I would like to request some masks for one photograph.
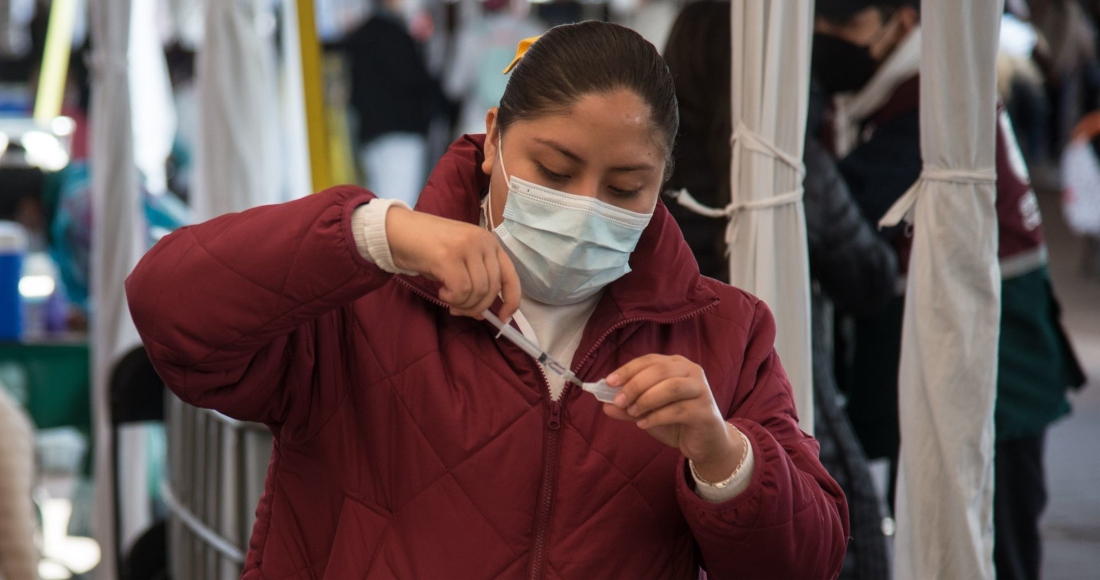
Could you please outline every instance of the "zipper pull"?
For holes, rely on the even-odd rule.
[[[550,405],[550,417],[548,421],[548,427],[552,430],[559,430],[561,423],[561,408],[562,406],[560,401],[553,401]]]

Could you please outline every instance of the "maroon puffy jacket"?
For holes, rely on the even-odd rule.
[[[789,383],[773,347],[775,323],[764,303],[741,291],[701,276],[679,229],[660,204],[630,261],[633,271],[608,287],[586,327],[572,367],[582,379],[597,379],[636,357],[651,353],[680,354],[701,365],[727,418],[750,438],[756,464],[749,489],[724,504],[711,504],[694,494],[683,456],[631,424],[607,418],[595,398],[570,385],[559,402],[551,402],[539,365],[512,344],[497,340],[489,323],[449,315],[435,297],[438,287],[421,277],[391,276],[361,258],[349,229],[352,210],[373,197],[361,188],[343,185],[300,200],[228,215],[174,233],[160,241],[137,266],[125,285],[133,317],[161,377],[182,400],[241,419],[267,423],[275,435],[273,454],[247,557],[244,578],[694,578],[702,566],[711,578],[827,578],[838,574],[848,533],[845,497],[817,460],[817,443],[798,429]],[[475,224],[488,179],[480,170],[482,137],[465,137],[438,164],[416,209]]]

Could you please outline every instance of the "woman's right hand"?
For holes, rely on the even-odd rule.
[[[395,206],[388,210],[385,223],[388,240],[395,265],[404,270],[410,270],[442,284],[438,298],[449,305],[451,314],[482,319],[481,313],[492,305],[498,295],[502,297],[503,305],[498,315],[501,320],[509,321],[519,307],[521,291],[519,280],[512,262],[493,233],[473,225]]]

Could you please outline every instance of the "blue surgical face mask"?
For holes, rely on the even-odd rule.
[[[511,258],[519,277],[523,293],[533,300],[552,305],[574,304],[592,296],[613,281],[630,272],[628,261],[652,215],[628,211],[595,199],[558,191],[508,176],[498,147],[502,171],[508,182],[509,192],[504,210],[502,223],[493,228],[491,204],[487,212],[487,221]]]

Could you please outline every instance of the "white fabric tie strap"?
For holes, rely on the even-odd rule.
[[[805,177],[805,167],[801,159],[797,158],[782,150],[747,126],[744,122],[738,121],[730,140],[733,151],[732,160],[736,163],[739,159],[737,153],[739,148],[743,147],[755,152],[771,157],[786,164],[797,173],[800,178]]]
[[[933,167],[925,167],[921,174],[921,178],[928,181],[937,181],[953,183],[972,183],[976,184],[987,183],[995,183],[996,179],[996,172],[995,168],[990,168],[975,170],[962,170]]]
[[[707,217],[718,218],[731,218],[743,210],[753,210],[777,207],[794,203],[802,199],[803,191],[799,189],[769,198],[740,203],[732,203],[722,208],[712,208],[701,203],[690,194],[687,189],[682,189],[671,192],[670,197],[674,198],[682,206],[696,213]]]
[[[768,198],[737,203],[731,203],[723,208],[714,208],[701,204],[685,189],[673,191],[670,195],[683,207],[700,215],[715,218],[725,218],[729,219],[726,236],[727,250],[736,241],[739,229],[738,215],[745,210],[754,210],[774,208],[796,203],[803,199],[803,190],[800,186],[798,189]]]
[[[970,184],[995,184],[997,178],[995,168],[987,168],[975,170],[960,170],[926,166],[923,170],[919,179],[906,193],[893,204],[880,220],[878,225],[880,229],[896,226],[903,221],[912,223],[912,210],[918,198],[921,184],[929,181]]]
[[[805,174],[805,166],[801,160],[778,148],[772,143],[752,130],[742,122],[738,122],[731,138],[732,152],[732,162],[740,163],[740,149],[745,148],[751,151],[768,156],[789,166],[799,177],[799,186],[794,190],[767,198],[745,201],[733,201],[723,208],[714,208],[701,204],[685,188],[672,192],[671,196],[683,207],[697,214],[714,218],[727,218],[729,222],[726,234],[727,254],[731,245],[736,241],[739,229],[739,214],[747,210],[757,210],[775,208],[800,202],[803,198],[803,189],[801,181]]]

